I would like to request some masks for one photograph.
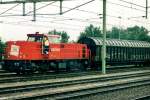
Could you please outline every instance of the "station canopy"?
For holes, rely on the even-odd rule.
[[[150,47],[150,42],[143,41],[133,40],[125,40],[111,39],[107,39],[106,42],[106,46],[111,46],[126,47]],[[95,46],[99,45],[97,46],[102,46],[103,44],[103,39],[99,37],[84,37],[78,40],[79,43],[83,43]]]

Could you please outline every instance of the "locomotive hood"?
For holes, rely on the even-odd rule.
[[[29,51],[30,53],[31,51],[36,53],[36,52],[39,50],[35,48],[42,46],[41,45],[41,43],[40,42],[36,42],[24,41],[8,41],[6,44],[5,52],[4,57],[6,59],[14,60],[15,59],[27,59],[31,56],[33,55],[29,55]]]

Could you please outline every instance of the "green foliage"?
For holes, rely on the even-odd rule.
[[[61,37],[61,43],[67,43],[69,39],[69,37],[67,33],[68,32],[62,31],[57,31],[54,29],[53,31],[49,31],[48,34],[60,35]]]
[[[4,49],[4,45],[5,46],[3,42],[0,42],[0,53],[3,53]]]
[[[126,35],[125,30],[117,28],[118,27],[113,27],[110,32],[109,30],[107,33],[107,38],[120,39],[118,38],[122,39],[126,39],[126,37],[125,33]]]
[[[69,37],[66,32],[62,31],[64,32],[61,32],[61,42],[63,43],[67,43],[69,38]]]
[[[4,44],[1,40],[0,42],[0,61],[2,59],[2,55],[4,52],[5,42]]]
[[[119,39],[132,40],[137,40],[146,41],[150,41],[150,36],[148,34],[148,30],[146,28],[137,26],[133,26],[135,27],[129,27],[126,29],[124,29],[116,27],[112,27],[112,29],[108,31],[107,32],[107,38],[117,39],[121,38]],[[81,32],[80,38],[84,36],[95,37],[102,37],[102,33],[99,27],[95,27],[92,25],[90,25],[86,27],[84,31],[85,32]]]
[[[128,38],[128,39],[133,40],[137,40],[148,41],[149,40],[148,31],[146,28],[137,26],[133,26],[135,27],[131,27],[127,28],[127,32],[128,36],[127,34]]]
[[[85,28],[84,32],[79,33],[81,34],[80,37],[80,38],[85,36],[94,37],[102,37],[102,36],[101,32],[100,27],[96,27],[91,24]]]
[[[137,26],[133,26],[135,27],[129,27],[126,29],[122,29],[115,27],[112,28],[110,32],[109,30],[109,38],[119,39],[119,33],[120,35],[120,39],[133,40],[134,40],[149,41],[150,39],[150,37],[148,35],[148,30],[146,28]]]

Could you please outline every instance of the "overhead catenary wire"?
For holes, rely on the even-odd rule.
[[[49,26],[48,23],[46,27],[45,25],[33,25],[33,24],[28,24],[28,23],[19,23],[17,22],[15,23],[15,22],[5,22],[3,24],[11,24],[11,25],[23,25],[24,26],[32,27],[33,26],[33,27],[44,27],[44,28],[53,28]],[[67,24],[69,27],[59,27],[57,26],[55,28],[58,28],[58,29],[76,30],[77,31],[78,30],[79,31],[80,30],[80,31],[83,31],[83,30],[81,30],[80,28],[78,28],[77,29],[73,27],[73,28],[70,28],[70,26],[73,26],[69,24]],[[65,23],[61,23],[61,24],[66,25]],[[115,26],[115,25],[111,24],[111,26]],[[135,20],[135,21],[138,21],[138,20]],[[22,22],[25,22],[25,21],[22,21]],[[44,22],[44,21],[41,21],[41,22]],[[46,21],[45,22],[50,23]],[[54,23],[56,23],[55,21]],[[29,22],[29,21],[26,21]],[[57,23],[60,24],[60,23]],[[108,25],[108,24],[107,24]],[[110,24],[109,24],[110,25]],[[74,25],[73,25],[74,26]],[[54,29],[54,28],[53,29]]]
[[[109,2],[108,3],[117,5],[118,6],[126,7],[127,8],[135,10],[142,12],[145,12],[145,10],[135,8],[123,5],[115,3]],[[80,11],[94,14],[99,15],[99,13],[90,11],[82,10],[78,9],[74,9],[72,10],[76,10]],[[129,2],[127,3],[132,4],[137,5],[133,3],[131,3],[133,2]],[[66,7],[62,7],[65,8],[71,9],[72,8]],[[50,6],[54,6],[59,7],[57,5],[52,5]],[[50,15],[48,14],[40,14],[43,15]],[[113,15],[108,15],[111,16]],[[150,13],[149,11],[148,13]],[[101,0],[101,1],[102,1],[103,0]],[[140,5],[139,4],[139,6],[140,6]],[[142,17],[142,16],[141,15],[141,17]]]
[[[119,6],[127,8],[136,10],[141,12],[145,12],[145,10],[142,10],[140,9],[127,6],[117,3],[112,3],[114,2],[107,1],[108,3]],[[149,13],[150,13],[150,12],[149,11]]]
[[[128,8],[136,10],[141,12],[145,12],[145,10],[134,8],[127,6],[116,3],[113,3],[109,1],[107,2],[114,5],[116,5]],[[98,13],[90,11],[82,10],[77,9],[79,8],[75,8],[72,10],[76,10],[89,13],[98,14]],[[56,14],[39,14],[42,15],[55,15],[60,14],[58,13]],[[73,8],[65,7],[63,5],[63,9],[64,8],[72,9]],[[52,6],[56,6],[57,5],[50,5]],[[101,1],[102,1],[103,0],[101,0]],[[131,4],[132,4],[132,3],[131,2]],[[57,6],[57,7],[58,7],[59,6]],[[41,9],[41,8],[40,7],[40,9]],[[150,12],[149,11],[149,13],[150,13]]]
[[[55,3],[56,2],[58,1],[54,1],[52,2],[47,4],[36,9],[36,11],[46,7],[50,5]],[[26,15],[27,15],[33,12],[34,11],[30,11],[25,14]]]
[[[54,19],[53,22],[54,23],[54,21],[63,21],[63,20],[70,20],[70,21],[79,21],[79,22],[93,23],[94,24],[95,23],[95,24],[98,24],[99,23],[99,21],[90,21],[91,20],[91,18],[88,19],[79,19],[79,18],[63,17],[63,18],[57,18],[57,17],[36,16],[40,18],[44,18],[45,19],[45,18],[51,18],[51,19]],[[138,23],[144,23],[145,22],[137,21],[137,20],[130,19],[131,21],[138,22]],[[109,16],[109,17],[112,17],[118,19],[118,17],[117,16]],[[129,20],[129,19],[122,18],[123,20]],[[113,27],[114,25],[111,24],[107,24],[107,25],[112,25]],[[147,22],[147,24],[150,24],[150,23]],[[99,18],[97,18],[97,20],[99,20]],[[58,20],[55,20],[58,19]],[[96,18],[95,18],[96,19]]]
[[[91,20],[92,18],[87,19],[89,18],[84,19],[86,20],[80,19],[71,18],[67,19],[62,19],[62,21],[65,20],[75,21],[84,22],[92,23],[96,24],[100,22],[98,21],[92,21]],[[37,25],[39,26],[32,24],[28,24],[28,21],[19,21],[20,23],[18,24],[17,22],[15,25],[23,25],[37,27],[51,28],[48,24],[46,25]],[[70,27],[74,26],[73,27],[75,26],[73,25],[68,25],[70,24],[61,23],[65,26],[68,26],[66,27],[61,26],[63,27],[56,27],[56,28],[61,29],[74,30],[78,30],[79,32],[80,28],[75,29]],[[100,20],[99,19],[98,15],[99,17],[99,13],[93,11],[89,11],[78,9],[80,8],[76,8],[71,10],[75,10],[80,11],[88,13],[95,14],[98,18],[95,18],[95,20],[98,19],[96,20]],[[116,5],[119,6],[135,10],[141,12],[145,12],[145,10],[139,9],[134,6],[132,7],[126,6]],[[38,22],[43,22],[41,23],[45,22],[47,23],[51,22],[59,24],[62,24],[57,22],[57,21],[61,21],[61,19],[59,20],[56,16],[55,19],[52,21],[45,21],[41,20],[43,21],[39,20]],[[143,23],[141,24],[145,23],[138,20],[129,19],[132,21],[136,21],[134,22]],[[108,15],[107,16],[119,19],[118,16],[114,16],[110,14]],[[33,15],[31,13],[34,11],[30,11],[27,13],[25,13],[29,16]],[[46,15],[44,14],[36,14],[39,16],[36,16],[42,18],[41,15]],[[5,22],[7,23],[4,22],[4,24],[10,24],[14,25],[12,21],[12,24],[11,22],[9,23]],[[129,20],[126,18],[122,17],[121,21],[122,20]],[[60,13],[55,13],[57,14],[46,14],[49,15],[57,15]],[[48,7],[49,5],[48,6],[47,4],[42,6],[44,7],[42,8],[47,7],[45,6],[47,5]],[[18,14],[14,15],[14,16],[18,16],[16,15]],[[114,26],[113,24],[110,26]],[[110,2],[107,3],[111,4]],[[39,8],[35,9],[38,10],[38,9]],[[147,23],[149,24],[150,23],[146,22]],[[18,15],[20,16],[19,13]],[[128,4],[130,4],[129,2]],[[44,17],[43,19],[45,19]],[[110,21],[109,23],[111,23]]]
[[[36,16],[40,18],[44,18],[45,19],[45,18],[51,18],[51,19],[55,19],[53,20],[53,23],[55,23],[54,21],[63,21],[63,20],[70,20],[70,21],[79,21],[79,22],[93,23],[93,24],[98,24],[99,23],[99,21],[91,21],[91,18],[88,19],[79,19],[79,18],[63,17],[63,18],[52,17],[52,16],[51,17],[50,16],[49,17],[46,17],[46,16]],[[137,20],[132,20],[130,19],[131,21],[138,22],[138,23],[144,23],[145,22],[137,21]],[[113,17],[118,19],[118,17],[117,16],[109,16],[109,17]],[[106,24],[110,26],[115,26],[113,24]],[[150,24],[150,23],[147,22],[147,24]],[[96,19],[99,20],[99,18]],[[124,20],[127,20],[127,19],[124,19]],[[58,19],[58,20],[55,20]],[[64,24],[64,25],[66,25]],[[123,18],[122,18],[123,19]],[[46,21],[45,22],[46,22]]]
[[[75,21],[85,22],[94,23],[89,20],[91,19],[90,18],[85,20],[81,19],[83,20],[79,19],[67,19],[70,20],[74,21],[77,20]],[[83,11],[89,13],[94,13],[98,15],[98,13],[93,12],[89,11],[91,12],[85,10],[81,10],[77,8],[78,9],[73,9],[76,10],[80,11],[78,10]],[[118,16],[106,15],[110,17],[118,18]],[[99,23],[97,22],[96,22],[95,23]],[[130,6],[129,8],[131,8]],[[40,15],[39,13],[38,16],[39,15]],[[132,9],[133,9],[133,8],[132,7]],[[43,14],[43,15],[44,15],[45,14]],[[16,16],[17,16],[17,15],[16,14]],[[40,17],[41,16],[39,16],[39,17]],[[123,19],[123,18],[122,17],[122,19]],[[57,20],[56,19],[56,21],[57,21]],[[42,15],[42,14],[41,14],[41,15]]]
[[[124,0],[120,0],[118,1],[124,2],[128,4],[130,4],[143,8],[145,8],[145,6],[143,6],[136,4],[132,2],[129,2]]]
[[[20,4],[17,4],[12,7],[1,13],[0,14],[1,15],[11,10],[19,5]]]
[[[127,6],[125,6],[120,4],[109,2],[107,3],[114,4],[120,6],[126,7],[132,9],[140,11],[145,12],[145,10],[138,9]],[[97,14],[98,15],[100,13],[89,11],[83,10],[75,8],[75,9],[72,10],[76,10],[89,13]],[[41,15],[55,15],[60,14],[58,13],[56,14],[38,14]],[[63,9],[64,8],[72,9],[73,8],[65,7],[63,5]],[[54,6],[59,7],[57,5],[52,5],[50,6]],[[101,0],[101,1],[102,1],[103,0]],[[41,10],[41,7],[40,8]],[[149,13],[150,13],[150,12],[149,11]]]
[[[62,21],[67,20],[65,21],[69,20],[67,21],[71,20],[69,21],[75,21],[87,23],[99,24],[101,22],[97,21],[92,21],[91,18],[87,19],[82,19],[76,18],[66,17],[62,18],[52,17],[38,16],[37,17],[41,18],[45,18],[43,19],[48,18],[55,19],[51,21],[37,21],[40,22],[45,22],[50,23],[48,22],[54,23],[67,25],[64,23],[59,23],[55,21]],[[115,26],[112,24],[106,24],[110,26]],[[73,26],[75,25],[67,24],[69,27],[70,25]],[[24,19],[23,17],[22,19]],[[82,25],[81,27],[83,27]],[[98,19],[98,18],[97,17],[97,19]],[[57,19],[59,20],[56,20]],[[85,26],[84,25],[84,27],[85,27]]]
[[[43,28],[49,28],[51,30],[51,29],[55,29],[56,28],[56,29],[61,29],[62,30],[63,29],[63,30],[73,30],[73,31],[80,31],[81,32],[85,30],[83,28],[85,28],[86,27],[86,25],[85,26],[81,26],[81,27],[79,26],[80,28],[75,28],[75,25],[66,24],[66,23],[57,23],[57,22],[52,22],[56,24],[59,24],[59,26],[60,26],[60,24],[62,24],[63,26],[60,27],[54,25],[54,26],[52,25],[51,27],[49,24],[46,24],[46,25],[40,25],[38,24],[37,26],[36,24],[30,24],[28,23],[29,21],[22,21],[21,23],[18,23],[18,22],[15,23],[15,22],[5,22],[2,24],[19,25],[20,26],[20,25],[27,26],[27,27],[43,27]],[[112,24],[110,25],[110,24],[106,24],[110,26],[113,26],[114,27],[115,25]],[[50,23],[46,21],[38,21],[43,23],[43,22]],[[138,22],[138,20],[134,20],[135,21]],[[22,23],[22,22],[27,22],[27,23]],[[67,26],[67,27],[64,27],[64,26]],[[82,27],[82,29],[81,28]],[[99,24],[98,24],[99,25]],[[52,27],[53,26],[53,27]],[[72,26],[73,26],[73,27]]]
[[[7,0],[1,0],[0,3],[1,4],[9,4],[22,3],[34,3],[37,2],[35,3],[42,2],[48,2],[52,0],[9,0],[11,1]],[[64,0],[67,1],[74,1],[72,0]],[[58,1],[60,0],[56,0],[54,1]]]
[[[2,24],[8,24],[15,25],[19,26],[17,25],[21,25],[29,27],[40,27],[47,28],[51,28],[55,29],[53,28],[62,29],[73,30],[80,31],[78,30],[82,31],[84,31],[79,28],[75,28],[65,27],[58,26],[52,27],[49,25],[39,25],[27,24],[23,23],[25,24],[21,23],[17,23],[11,22],[5,22]]]
[[[77,25],[67,24],[69,23],[64,23],[56,22],[56,19],[58,19],[58,21],[69,20],[67,21],[71,20],[69,21],[75,21],[89,23],[98,24],[101,22],[97,21],[92,21],[89,19],[81,19],[68,17],[60,18],[52,17],[38,16],[40,18],[45,18],[43,19],[48,18],[55,19],[51,21],[48,21],[44,20],[46,21],[41,20],[37,22],[43,22],[41,23],[46,22],[47,23],[51,22],[52,23],[65,25],[69,26],[73,26],[73,27]],[[130,20],[132,21],[140,23],[144,23],[146,22],[142,22],[138,20]],[[111,26],[115,26],[115,24],[111,24],[107,23],[107,25]],[[147,22],[147,24],[150,24],[150,23]],[[86,27],[84,26],[79,26],[82,27]]]
[[[113,2],[108,1],[109,4],[111,4],[124,7],[127,8],[135,10],[142,12],[145,12],[145,10],[134,8],[120,4],[116,3],[111,3]],[[80,12],[85,12],[93,14],[95,14],[99,15],[101,13],[91,11],[83,10],[76,8],[72,10],[82,11]],[[71,9],[72,8],[68,7],[63,6],[63,8]],[[58,5],[50,5],[52,6],[59,7]],[[49,14],[44,14],[47,15]],[[149,11],[148,13],[150,13]],[[43,13],[42,15],[44,15]],[[101,1],[102,1],[103,0],[101,0]]]
[[[90,3],[96,0],[91,0],[89,1],[84,3],[75,7],[61,13],[63,14],[73,10],[85,5]]]

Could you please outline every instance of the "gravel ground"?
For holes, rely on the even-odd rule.
[[[150,85],[147,85],[143,86],[131,88],[119,90],[108,92],[103,93],[95,95],[92,95],[85,97],[73,99],[68,99],[71,100],[135,100],[135,98],[144,96],[145,95],[150,95]],[[150,100],[150,99],[146,99],[146,100]]]

